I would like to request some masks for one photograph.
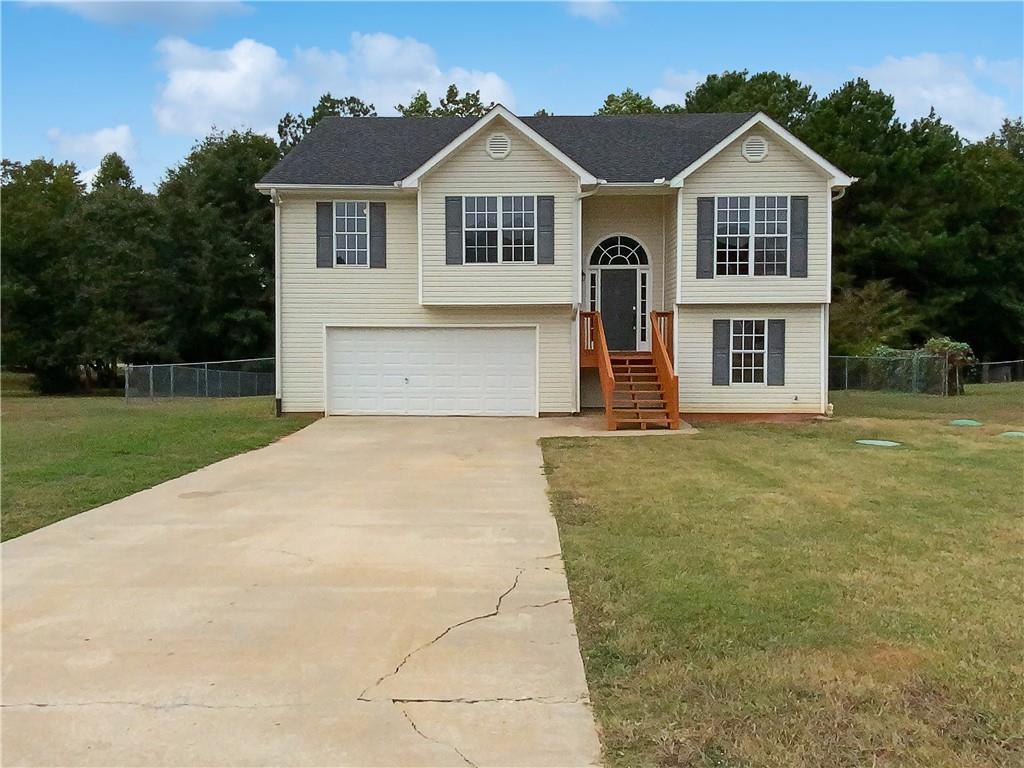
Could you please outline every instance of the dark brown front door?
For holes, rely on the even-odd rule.
[[[601,299],[600,310],[607,342],[609,349],[619,351],[636,350],[636,321],[637,273],[636,269],[603,269],[601,273],[600,281],[601,289]]]

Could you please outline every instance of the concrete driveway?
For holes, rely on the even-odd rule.
[[[346,418],[323,420],[266,448],[244,454],[5,543],[3,555],[3,757],[5,765],[138,765],[571,766],[596,764],[599,753],[554,521],[549,512],[536,437],[559,427],[556,421],[528,419]]]

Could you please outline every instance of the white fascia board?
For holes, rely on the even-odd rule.
[[[496,104],[493,108],[462,133],[446,145],[411,174],[395,184],[405,188],[416,188],[421,177],[435,167],[460,147],[470,140],[497,118],[501,117],[523,134],[532,142],[545,151],[577,176],[581,185],[596,184],[598,179],[570,158],[501,104]]]
[[[673,177],[670,182],[671,186],[676,187],[682,186],[684,179],[706,164],[739,137],[756,125],[763,126],[797,152],[829,174],[832,186],[839,187],[849,186],[856,181],[856,177],[850,177],[804,143],[775,121],[763,113],[759,112],[692,163]]]
[[[258,183],[253,186],[258,190],[268,194],[272,189],[300,191],[305,190],[321,192],[346,192],[357,191],[380,192],[386,191],[393,192],[403,191],[393,184],[375,185],[347,185],[325,184],[291,184],[269,183]]]

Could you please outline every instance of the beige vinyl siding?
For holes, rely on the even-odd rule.
[[[421,180],[423,253],[422,298],[424,304],[472,304],[479,305],[572,303],[575,275],[577,176],[503,120],[496,120],[476,137],[443,161]],[[555,201],[554,264],[485,264],[447,265],[445,259],[445,197],[449,195],[475,195],[523,194],[554,195]],[[511,140],[511,153],[502,160],[492,159],[485,150],[486,139],[494,132],[504,132]]]
[[[671,310],[676,303],[677,279],[677,255],[678,233],[677,218],[678,220],[677,199],[682,190],[676,190],[674,194],[664,199],[665,255],[664,285],[663,290],[664,297],[662,309]]]
[[[763,305],[735,305],[682,306],[678,308],[679,360],[676,367],[679,378],[680,406],[682,412],[821,413],[823,396],[822,365],[823,305],[775,304]],[[786,320],[785,386],[769,386],[762,384],[732,384],[725,386],[712,386],[713,323],[714,319],[782,319]]]
[[[282,398],[284,411],[320,411],[324,410],[323,371],[324,324],[378,326],[522,324],[539,326],[539,402],[541,412],[570,412],[576,378],[571,361],[571,323],[569,306],[474,307],[456,308],[422,307],[418,302],[416,199],[414,193],[361,195],[353,194],[327,196],[284,192],[281,214],[282,330]],[[322,199],[382,200],[387,203],[387,266],[384,270],[355,267],[317,268],[315,256],[315,202]]]
[[[649,300],[651,310],[664,308],[663,267],[665,263],[665,198],[661,196],[640,195],[626,196],[602,196],[583,198],[583,263],[587,266],[594,248],[605,238],[612,235],[628,235],[639,241],[647,251],[650,273]],[[584,290],[583,301],[587,302],[587,294]]]
[[[685,179],[683,189],[683,230],[681,302],[686,303],[779,302],[829,303],[828,274],[828,220],[831,205],[827,174],[804,157],[795,153],[781,140],[763,129],[754,127],[723,150],[705,165]],[[698,197],[748,194],[806,195],[808,199],[808,278],[735,276],[717,276],[713,279],[696,279],[696,202]],[[759,163],[748,162],[739,154],[743,139],[752,133],[768,139],[768,156]]]

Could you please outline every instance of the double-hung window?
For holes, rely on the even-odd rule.
[[[731,320],[730,377],[732,383],[764,383],[766,370],[766,320],[743,319],[745,320]]]
[[[788,271],[789,251],[789,200],[787,196],[757,195],[753,196],[722,196],[716,198],[715,231],[716,235],[715,276],[786,276]]]
[[[531,195],[507,195],[503,196],[465,196],[463,200],[464,222],[464,262],[468,264],[491,263],[536,263],[536,197]]]
[[[369,236],[368,203],[364,201],[335,201],[334,206],[334,248],[336,265],[345,265],[368,266],[368,240]]]

